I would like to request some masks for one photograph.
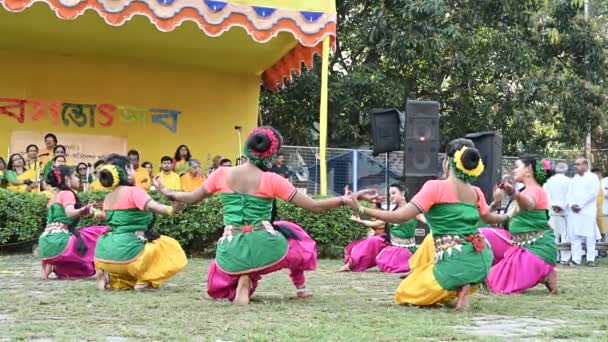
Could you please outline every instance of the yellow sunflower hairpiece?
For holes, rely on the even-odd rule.
[[[464,146],[455,152],[452,161],[454,165],[458,175],[465,181],[470,182],[474,180],[480,176],[483,172],[485,168],[482,160],[480,159],[476,167],[470,170],[465,168],[462,162],[462,156],[469,147]]]
[[[105,165],[99,170],[106,170],[110,172],[112,174],[113,178],[113,182],[110,188],[115,188],[119,185],[120,181],[120,175],[118,170],[116,166],[111,164],[109,165]]]

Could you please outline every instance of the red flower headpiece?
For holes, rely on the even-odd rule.
[[[250,151],[255,157],[262,158],[270,158],[279,151],[280,143],[278,138],[272,130],[267,128],[257,128],[252,130],[249,136],[250,137],[255,134],[262,133],[266,135],[269,139],[271,143],[270,147],[264,152],[260,152],[252,150]]]

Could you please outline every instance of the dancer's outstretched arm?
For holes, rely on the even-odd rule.
[[[393,211],[378,210],[378,209],[364,207],[359,204],[358,200],[361,199],[356,196],[352,196],[348,203],[350,206],[358,211],[360,215],[364,214],[389,223],[402,223],[414,218],[423,212],[411,202],[404,206],[402,206],[397,209]]]
[[[144,210],[158,214],[170,216],[174,213],[174,208],[171,206],[161,204],[157,202],[152,199],[150,199],[147,203]]]
[[[381,228],[385,226],[385,222],[384,222],[380,220],[363,220],[356,216],[354,216],[350,218],[350,219],[355,222],[359,223],[365,226],[373,229],[374,228]]]
[[[158,178],[153,179],[153,186],[164,196],[168,199],[172,201],[189,204],[198,203],[211,196],[212,195],[205,190],[204,185],[199,188],[199,189],[188,192],[179,192],[167,189]]]
[[[325,199],[316,200],[303,193],[304,192],[296,191],[290,200],[290,202],[299,207],[312,212],[320,212],[331,209],[337,208],[345,204],[349,204],[351,200],[350,196],[342,196]],[[370,201],[378,197],[377,190],[373,189],[359,191],[353,195],[352,198]]]

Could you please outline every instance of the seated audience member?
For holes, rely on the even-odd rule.
[[[160,177],[162,184],[167,188],[171,190],[177,191],[181,191],[181,180],[179,176],[176,172],[172,171],[173,162],[171,157],[167,156],[163,156],[161,159],[161,171],[158,177]]]
[[[232,163],[230,159],[225,158],[220,161],[220,167],[232,167]]]
[[[149,189],[151,185],[151,179],[149,173],[147,169],[139,166],[140,157],[138,151],[134,150],[130,150],[127,155],[130,162],[134,169],[135,173],[135,185],[145,190]]]
[[[37,175],[34,171],[28,170],[25,166],[26,162],[21,154],[12,154],[9,158],[5,179],[7,183],[6,189],[9,190],[19,192],[30,192],[37,191],[38,185],[36,182]]]
[[[202,174],[202,168],[199,161],[196,159],[191,159],[189,162],[189,166],[190,171],[187,173],[181,176],[181,185],[182,191],[193,191],[200,188],[203,184],[205,182],[205,178]]]

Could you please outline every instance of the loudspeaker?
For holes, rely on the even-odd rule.
[[[401,150],[401,137],[400,128],[401,124],[398,110],[394,109],[372,109],[370,115],[372,139],[373,143],[373,154],[387,153]]]
[[[405,139],[405,147],[404,174],[406,178],[411,177],[431,177],[435,178],[439,172],[439,168],[437,155],[439,151],[439,103],[434,101],[416,101],[408,100],[406,108]]]
[[[472,140],[479,151],[485,166],[485,170],[482,174],[473,184],[481,188],[485,196],[488,203],[492,201],[494,188],[502,179],[502,136],[499,132],[489,131],[467,134],[465,138]]]

